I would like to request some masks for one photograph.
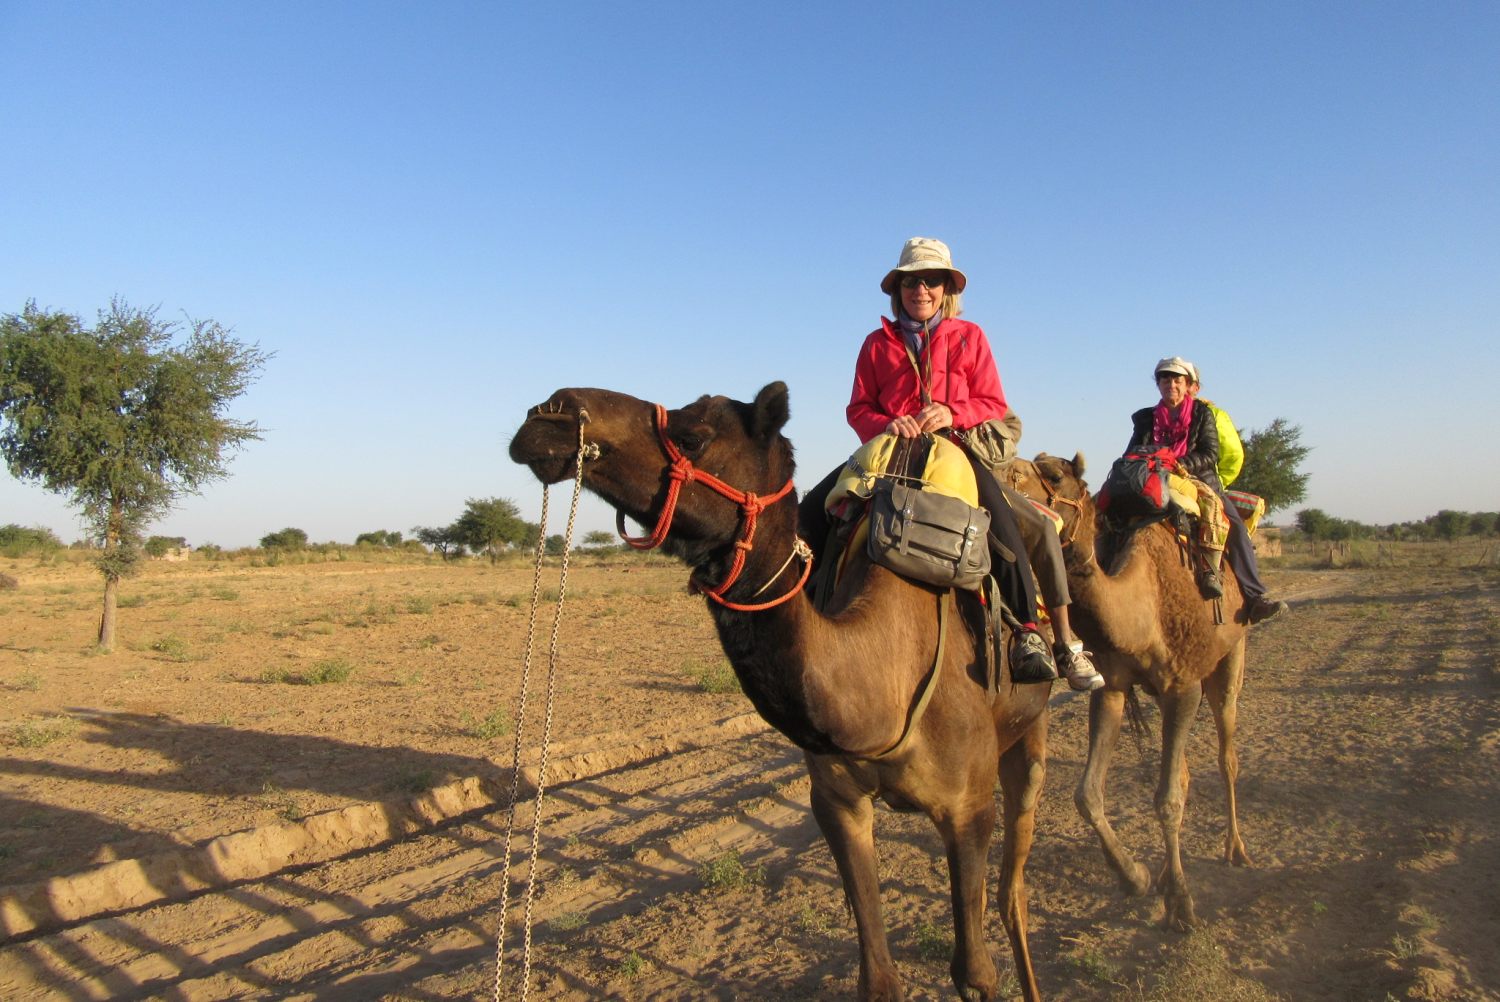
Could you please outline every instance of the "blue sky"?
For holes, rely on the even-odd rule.
[[[116,295],[169,318],[213,318],[275,355],[234,414],[261,423],[265,436],[232,459],[229,476],[154,525],[152,532],[236,547],[291,525],[320,541],[453,521],[467,497],[509,496],[534,520],[541,490],[504,452],[527,407],[564,385],[600,385],[677,406],[707,392],[747,399],[772,379],[790,385],[801,485],[810,485],[858,444],[843,418],[856,350],[886,305],[877,283],[912,234],[943,238],[970,279],[964,314],[988,331],[1010,402],[1026,422],[1023,451],[1085,452],[1098,475],[1126,443],[1129,411],[1154,401],[1151,363],[1181,353],[1202,366],[1206,393],[1251,430],[1282,416],[1301,427],[1312,479],[1306,505],[1373,523],[1500,507],[1497,383],[1500,363],[1500,5],[1489,3],[1004,4],[762,3],[79,3],[0,0],[0,121],[8,143],[0,164],[0,313],[36,303],[91,318]],[[0,520],[80,535],[63,500],[0,472]],[[582,529],[613,527],[598,502],[585,505]]]

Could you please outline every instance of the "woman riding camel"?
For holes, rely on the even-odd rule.
[[[863,443],[884,432],[908,438],[928,433],[944,434],[963,446],[962,433],[987,421],[1003,419],[1009,411],[989,343],[981,327],[958,318],[967,276],[953,266],[948,247],[939,240],[917,237],[906,241],[897,265],[882,278],[881,290],[889,295],[893,319],[882,318],[880,327],[867,336],[856,360],[854,383],[845,417]],[[1074,690],[1087,691],[1102,686],[1104,682],[1068,629],[1065,606],[1051,608],[1056,643],[1050,652],[1034,621],[1038,605],[1034,580],[1017,519],[991,472],[973,460],[981,503],[991,514],[991,531],[1016,559],[996,561],[995,575],[1004,601],[1023,626],[1016,637],[1012,677],[1015,682],[1046,682],[1056,678],[1059,665]],[[821,485],[809,494],[826,496],[828,488]]]
[[[1223,487],[1218,471],[1220,452],[1215,415],[1208,405],[1194,396],[1191,386],[1197,382],[1197,369],[1185,359],[1177,356],[1159,359],[1153,371],[1161,400],[1154,406],[1143,408],[1132,415],[1133,431],[1127,453],[1171,448],[1181,471],[1212,489],[1230,526],[1225,552],[1244,597],[1247,621],[1252,624],[1264,621],[1288,609],[1287,603],[1270,598],[1258,571],[1258,565],[1248,531],[1236,506],[1223,499]]]

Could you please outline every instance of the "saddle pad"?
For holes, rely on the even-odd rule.
[[[959,499],[974,507],[979,507],[978,491],[973,468],[962,448],[940,435],[934,437],[921,480],[923,489]],[[851,456],[825,502],[825,508],[831,511],[850,494],[867,500],[873,492],[876,481],[889,466],[900,437],[884,433],[871,439]]]

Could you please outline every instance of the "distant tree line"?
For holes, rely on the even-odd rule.
[[[1298,512],[1294,520],[1297,530],[1309,539],[1331,541],[1374,539],[1397,541],[1454,540],[1467,536],[1486,537],[1500,535],[1500,512],[1472,513],[1445,509],[1422,520],[1378,525],[1330,516],[1321,509],[1309,508]]]

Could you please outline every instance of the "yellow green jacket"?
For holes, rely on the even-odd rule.
[[[1208,400],[1203,400],[1213,414],[1219,441],[1219,456],[1216,470],[1224,488],[1228,488],[1241,472],[1244,460],[1244,452],[1243,445],[1232,420],[1228,414]]]

